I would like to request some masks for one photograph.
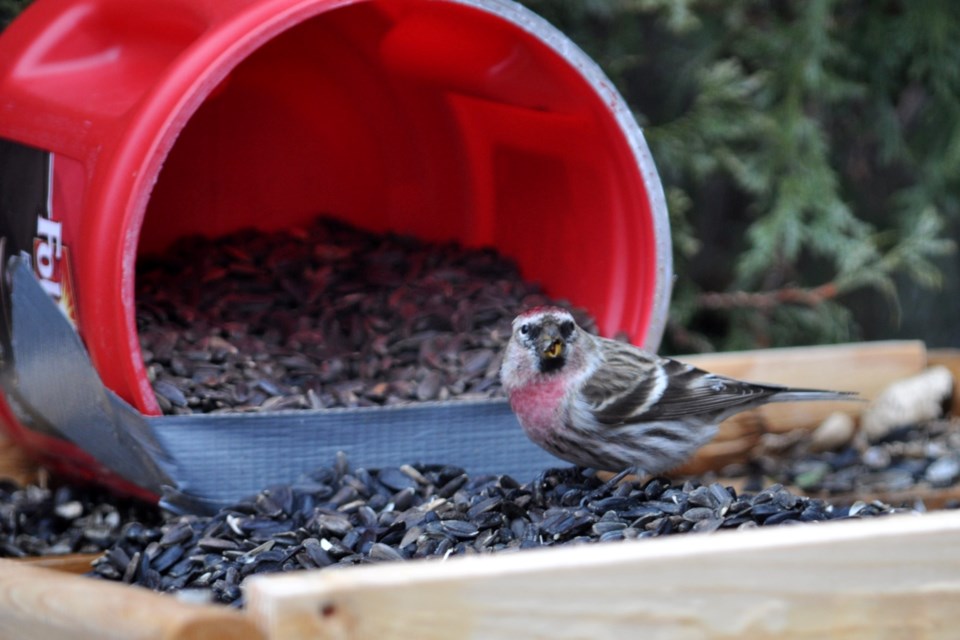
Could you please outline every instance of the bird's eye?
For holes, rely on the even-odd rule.
[[[561,324],[560,328],[561,334],[564,338],[568,338],[573,332],[575,327],[575,323],[571,320],[566,320]]]
[[[530,329],[528,324],[525,323],[520,326],[519,331],[522,335],[526,335],[528,334]]]

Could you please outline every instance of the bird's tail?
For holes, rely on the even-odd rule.
[[[856,392],[823,390],[817,389],[791,388],[783,388],[782,390],[775,393],[768,398],[769,402],[825,401],[866,401]]]

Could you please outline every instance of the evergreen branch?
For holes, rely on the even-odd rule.
[[[708,339],[704,336],[687,328],[683,324],[669,320],[667,326],[667,330],[677,349],[682,352],[689,353],[703,353],[716,351],[716,346]]]
[[[699,294],[697,300],[700,308],[715,310],[726,310],[738,308],[769,309],[788,304],[814,307],[834,298],[838,295],[839,289],[834,282],[829,282],[813,288],[789,287],[760,292],[735,291],[729,292],[706,292]]]

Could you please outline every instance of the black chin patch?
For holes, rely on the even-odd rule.
[[[539,358],[539,368],[541,373],[551,373],[559,371],[565,365],[565,357],[561,355],[553,358]]]

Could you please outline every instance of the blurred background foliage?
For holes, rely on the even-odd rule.
[[[576,41],[613,79],[643,126],[666,191],[672,227],[677,280],[663,352],[676,353],[903,337],[921,338],[933,346],[960,346],[960,261],[954,240],[960,231],[960,2],[921,0],[521,0]],[[0,0],[1,29],[31,0]]]
[[[14,17],[33,0],[0,0],[0,29],[5,28]]]
[[[677,281],[663,351],[676,353],[915,336],[939,346],[960,346],[960,266],[954,241],[960,225],[960,3],[931,0],[772,0],[524,0],[524,4],[564,31],[604,68],[624,95],[644,130],[667,194],[673,234]]]

